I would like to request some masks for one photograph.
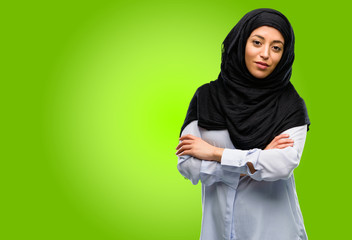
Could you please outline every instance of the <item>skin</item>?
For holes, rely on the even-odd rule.
[[[255,77],[259,79],[267,77],[276,67],[282,57],[284,45],[284,39],[281,33],[275,28],[267,26],[263,26],[254,30],[249,37],[246,44],[245,53],[245,60],[248,71]],[[177,152],[176,153],[177,156],[190,155],[199,159],[211,161],[215,161],[221,163],[221,160],[224,148],[219,148],[207,143],[201,138],[188,134],[179,138],[180,142],[176,148]],[[288,147],[292,147],[294,143],[293,139],[289,139],[289,134],[282,134],[277,136],[268,144],[264,150],[275,149],[282,149]],[[248,161],[247,165],[252,174],[256,171],[252,163]],[[265,68],[258,66],[257,62],[259,62],[269,65]]]
[[[272,27],[267,26],[263,26],[258,28],[253,31],[248,39],[246,44],[245,55],[245,60],[246,66],[249,72],[256,78],[261,79],[266,77],[275,69],[281,58],[283,53],[284,43],[284,39],[281,33],[276,29]],[[262,68],[257,64],[259,61],[268,65],[265,69]]]

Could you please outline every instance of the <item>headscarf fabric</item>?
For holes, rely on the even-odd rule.
[[[223,42],[222,47],[222,54],[221,71],[216,80],[203,85],[197,89],[190,103],[185,120],[181,129],[181,134],[184,128],[192,121],[198,120],[198,125],[208,130],[217,130],[228,129],[231,140],[236,148],[244,150],[255,148],[263,149],[280,133],[290,128],[307,124],[309,129],[310,122],[304,100],[299,95],[290,81],[294,56],[294,33],[291,25],[286,17],[281,13],[273,9],[263,8],[254,10],[246,14],[232,29]],[[284,48],[282,56],[277,66],[267,77],[259,79],[250,74],[245,63],[245,46],[250,35],[253,31],[262,26],[269,26],[278,30],[284,38]]]

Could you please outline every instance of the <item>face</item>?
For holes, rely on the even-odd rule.
[[[272,27],[267,26],[263,26],[254,30],[249,37],[246,44],[245,53],[245,60],[246,66],[249,72],[255,77],[260,79],[268,76],[275,68],[279,62],[282,56],[284,48],[284,39],[281,33],[276,29]]]

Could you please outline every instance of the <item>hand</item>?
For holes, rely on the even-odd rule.
[[[177,152],[176,151],[176,155],[181,156],[186,155],[190,155],[199,159],[204,160],[216,161],[220,162],[221,160],[222,153],[224,149],[215,147],[215,146],[209,144],[202,139],[198,137],[196,137],[190,134],[182,136],[179,140],[181,140],[181,141],[176,148]]]
[[[287,134],[282,134],[277,136],[270,142],[272,143],[268,144],[264,150],[273,149],[282,149],[288,147],[292,147],[294,143],[294,140],[287,138],[290,136]]]

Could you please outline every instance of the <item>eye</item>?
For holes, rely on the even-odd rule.
[[[261,42],[257,40],[253,40],[253,44],[256,46],[260,46],[261,44]]]
[[[279,46],[273,46],[274,51],[278,52],[282,50]]]

